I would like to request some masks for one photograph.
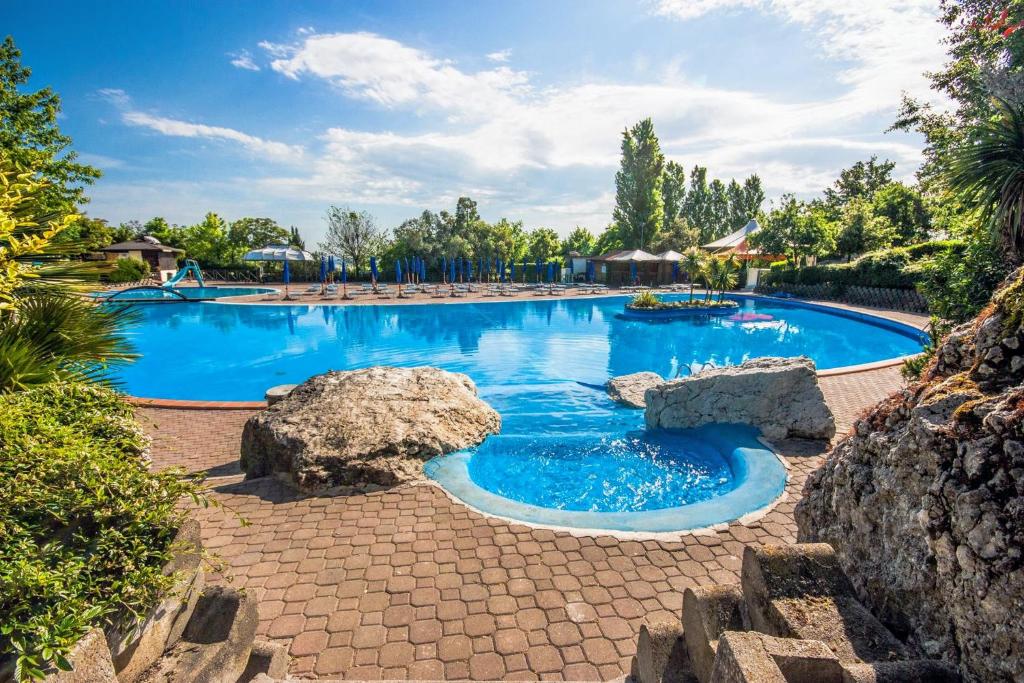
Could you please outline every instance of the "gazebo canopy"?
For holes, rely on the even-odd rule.
[[[660,261],[659,257],[642,250],[620,250],[607,253],[601,256],[593,258],[590,260],[612,262],[628,262],[632,261],[641,262],[647,262]]]
[[[243,258],[246,261],[314,261],[318,258],[308,252],[289,245],[269,245],[261,249],[258,249],[247,252]]]
[[[657,255],[658,259],[665,262],[677,262],[683,258],[683,254],[673,250],[668,250]]]
[[[751,219],[745,226],[734,232],[726,236],[707,244],[703,245],[703,248],[714,253],[734,251],[741,253],[756,253],[748,248],[747,241],[749,236],[758,231],[761,227],[755,219]]]

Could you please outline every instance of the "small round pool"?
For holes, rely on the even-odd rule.
[[[614,442],[583,444],[567,439],[543,445],[509,443],[508,437],[491,437],[478,447],[435,458],[425,463],[424,473],[455,498],[486,514],[529,524],[589,531],[640,533],[675,533],[723,524],[771,506],[785,490],[786,468],[776,454],[758,439],[757,429],[744,425],[713,424],[690,430],[631,432]]]
[[[519,502],[561,510],[601,512],[624,512],[654,510],[689,504],[717,496],[734,487],[734,478],[726,458],[708,442],[688,433],[634,431],[614,437],[573,436],[556,439],[527,437],[491,437],[477,449],[469,461],[468,473],[472,480],[486,490]]]
[[[191,286],[167,288],[154,286],[143,287],[101,292],[94,294],[97,298],[117,302],[147,302],[202,301],[222,298],[270,293],[276,291],[274,288],[245,286]]]

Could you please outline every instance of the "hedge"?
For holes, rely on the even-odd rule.
[[[134,420],[132,408],[112,390],[75,383],[53,383],[39,388],[0,396],[0,517],[0,669],[15,659],[18,680],[38,679],[53,668],[68,669],[67,654],[78,639],[94,626],[122,625],[142,617],[173,584],[174,577],[161,574],[172,554],[172,541],[185,513],[178,504],[184,494],[202,502],[198,484],[175,471],[151,472],[146,454],[148,440]]]
[[[901,247],[871,252],[862,256],[851,263],[810,266],[798,269],[791,268],[787,262],[777,262],[772,264],[765,284],[772,285],[797,284],[810,285],[830,284],[837,287],[857,286],[902,289],[914,289],[923,280],[923,264],[934,255],[961,251],[965,248],[961,241],[948,240],[922,243],[908,247]]]

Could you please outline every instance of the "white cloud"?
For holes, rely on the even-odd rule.
[[[239,53],[231,54],[232,58],[230,62],[235,67],[247,70],[256,71],[261,71],[260,67],[256,64],[251,55],[247,50],[244,50]]]
[[[237,143],[250,152],[282,162],[294,162],[301,158],[304,152],[302,147],[264,139],[229,128],[199,124],[153,115],[139,111],[130,110],[122,113],[122,120],[129,125],[148,128],[165,136],[224,140]]]
[[[104,88],[97,91],[97,94],[108,101],[115,106],[122,109],[131,105],[131,99],[123,89],[113,88]]]
[[[486,58],[490,61],[498,63],[503,63],[508,62],[511,56],[511,50],[509,49],[492,52],[487,54]]]
[[[264,42],[259,45],[276,58],[271,62],[271,68],[295,80],[306,74],[325,79],[338,86],[349,96],[372,101],[387,107],[410,106],[444,110],[460,115],[484,115],[494,104],[510,103],[530,89],[527,75],[503,66],[471,73],[458,69],[453,62],[436,58],[420,50],[372,33],[358,33],[312,34],[296,45],[284,45]]]

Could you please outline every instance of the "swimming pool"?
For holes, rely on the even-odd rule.
[[[705,363],[737,364],[750,357],[808,355],[823,369],[867,363],[919,353],[924,338],[917,330],[896,324],[778,300],[741,298],[739,310],[728,316],[697,316],[663,322],[627,320],[619,316],[628,297],[581,298],[554,300],[518,300],[475,303],[358,306],[254,305],[223,303],[184,303],[174,306],[139,306],[141,324],[129,333],[142,358],[118,372],[126,390],[136,396],[214,401],[259,400],[270,385],[302,382],[317,373],[376,365],[435,366],[469,375],[478,386],[480,395],[503,416],[502,432],[467,454],[470,475],[505,500],[515,500],[518,491],[500,487],[502,466],[511,471],[516,454],[535,454],[557,484],[558,470],[596,453],[605,460],[591,472],[601,481],[631,485],[616,468],[615,457],[629,459],[628,469],[660,477],[662,488],[629,503],[629,494],[606,497],[620,501],[599,512],[647,511],[724,498],[731,491],[729,482],[713,483],[722,473],[716,457],[670,440],[654,443],[636,435],[644,430],[643,414],[610,401],[602,385],[612,376],[647,370],[671,379]],[[592,511],[605,490],[599,487],[575,491],[576,503],[525,498],[534,494],[522,486],[520,504],[560,505],[564,511]],[[513,476],[525,478],[530,469],[523,469]],[[683,486],[689,468],[691,486]]]
[[[93,295],[99,298],[110,299],[117,302],[181,302],[183,297],[190,300],[201,301],[228,297],[270,293],[277,290],[268,287],[236,286],[207,286],[203,287],[187,286],[172,287],[173,291],[167,288],[155,287],[133,288],[122,290],[99,292]],[[182,296],[178,296],[174,293],[179,292]]]

